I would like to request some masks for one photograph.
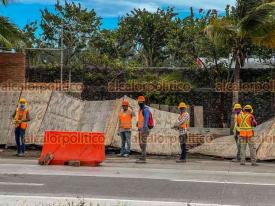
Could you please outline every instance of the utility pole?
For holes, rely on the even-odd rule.
[[[64,55],[63,40],[63,31],[64,27],[62,24],[61,37],[61,57],[60,62],[61,60],[60,65],[60,79],[61,87],[61,91],[63,91],[63,69]]]

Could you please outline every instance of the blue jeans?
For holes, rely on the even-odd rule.
[[[131,144],[131,131],[122,131],[124,132],[120,132],[121,142],[121,150],[120,154],[122,155],[126,154],[130,154]],[[124,146],[127,144],[127,147]]]
[[[15,138],[17,146],[17,154],[24,154],[25,150],[25,129],[20,129],[22,128],[19,127],[15,128]]]

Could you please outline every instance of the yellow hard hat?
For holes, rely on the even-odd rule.
[[[27,103],[26,99],[22,98],[20,98],[19,100],[19,104],[20,103],[26,104]]]
[[[242,108],[241,104],[237,103],[236,103],[233,108],[233,110],[239,109],[243,109]]]
[[[178,107],[179,109],[182,108],[187,108],[187,105],[183,102],[181,102]]]
[[[251,113],[253,113],[253,109],[251,105],[247,105],[242,109],[247,110],[251,110]]]

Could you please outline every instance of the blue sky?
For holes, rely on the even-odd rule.
[[[94,8],[97,14],[103,18],[102,23],[102,28],[113,29],[117,27],[117,23],[119,18],[134,8],[144,8],[150,11],[154,11],[158,8],[174,7],[181,17],[188,15],[189,11],[189,7],[192,6],[197,9],[201,8],[206,9],[216,9],[222,11],[227,4],[234,5],[236,0],[168,0],[77,0],[73,2],[79,2],[85,7],[90,9]],[[10,20],[21,28],[26,24],[35,20],[40,20],[40,10],[46,8],[52,11],[54,10],[54,6],[55,0],[14,0],[6,7],[0,5],[0,15],[8,16]],[[64,2],[63,0],[60,2]]]

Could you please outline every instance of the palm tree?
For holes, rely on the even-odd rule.
[[[10,0],[1,0],[0,3],[4,5],[7,5],[9,1]]]
[[[9,48],[20,48],[23,46],[23,42],[22,41],[23,35],[21,31],[12,23],[6,17],[2,16],[0,16],[0,47]],[[8,0],[1,0],[0,3],[0,4],[7,5],[7,3],[10,1]]]
[[[271,48],[275,48],[275,0],[237,0],[236,6],[229,10],[228,6],[227,15],[221,18],[213,18],[210,23],[205,29],[206,33],[209,38],[217,47],[221,47],[226,45],[232,47],[233,58],[234,63],[235,61],[234,76],[234,83],[239,86],[240,82],[240,70],[244,65],[245,62],[247,45],[252,44],[250,43]],[[239,102],[239,95],[238,91],[233,91],[233,104]]]

